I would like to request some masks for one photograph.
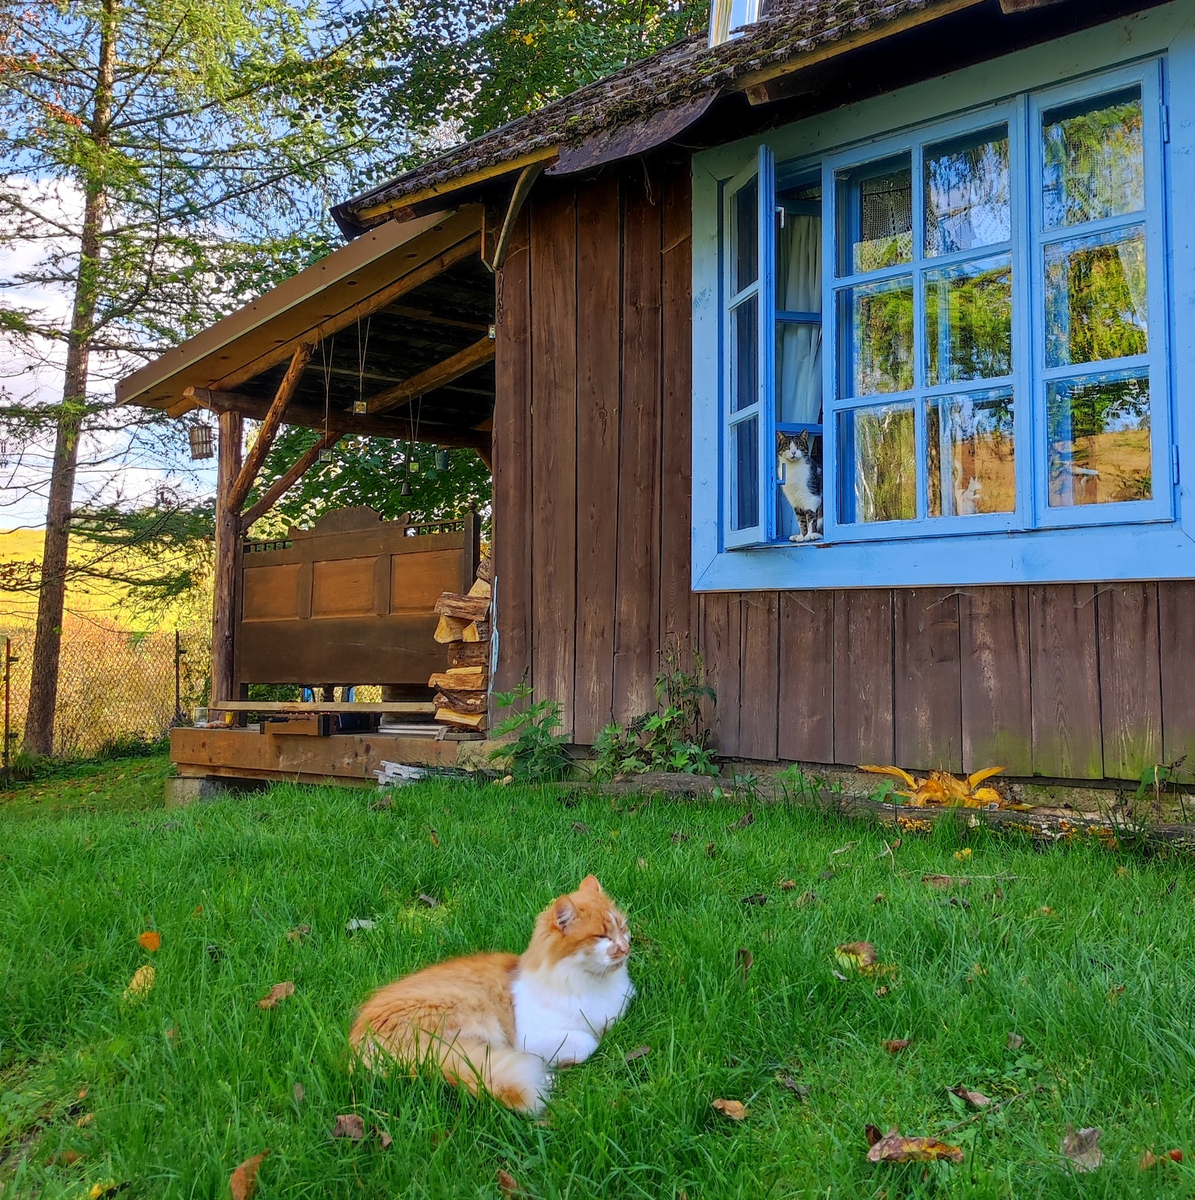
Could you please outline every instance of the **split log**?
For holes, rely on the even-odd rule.
[[[448,648],[448,668],[475,666],[488,666],[490,659],[490,648],[488,644],[483,642],[468,642],[463,641],[450,644]]]
[[[488,704],[488,695],[484,692],[456,692],[446,693],[442,691],[435,694],[434,703],[438,707],[451,708],[458,712],[469,713],[474,713],[486,711]]]
[[[491,557],[487,556],[482,558],[477,569],[476,578],[487,582],[492,582],[492,561]]]
[[[484,666],[453,668],[445,672],[433,674],[429,680],[428,687],[452,691],[485,691],[488,686],[488,671]]]
[[[469,589],[468,596],[476,598],[483,598],[490,599],[492,590],[490,582],[478,578]]]
[[[444,592],[435,603],[434,611],[439,614],[460,619],[467,623],[485,620],[489,612],[490,602],[488,598],[467,596]]]
[[[436,714],[436,721],[473,730],[482,730],[486,729],[487,716],[486,712],[472,713],[461,713],[448,708],[438,708]]]
[[[473,622],[466,626],[463,632],[463,641],[467,643],[486,643],[490,641],[492,631],[491,624],[488,620],[481,622]]]
[[[464,641],[464,632],[469,622],[449,616],[442,615],[433,636],[438,643],[452,643]]]

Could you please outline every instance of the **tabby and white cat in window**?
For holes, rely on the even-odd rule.
[[[781,432],[777,434],[778,477],[783,495],[794,512],[799,531],[790,535],[790,542],[801,542],[821,539],[823,530],[822,466],[819,452],[814,450],[810,433],[804,431],[794,434]]]

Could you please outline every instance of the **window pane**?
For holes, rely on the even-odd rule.
[[[1047,346],[1047,365],[1052,366],[1099,361],[1148,353],[1145,233],[1142,225],[1117,232],[1070,239],[1045,247]]]
[[[1049,505],[1068,506],[1151,499],[1152,491],[1149,378],[1143,375],[1123,378],[1055,381],[1047,386]]]
[[[1044,218],[1046,227],[1073,224],[1141,211],[1144,207],[1143,115],[1140,89],[1136,87],[1116,94],[1045,112],[1043,116],[1044,190]]]
[[[793,189],[776,198],[784,211],[784,225],[776,231],[776,308],[792,312],[821,312],[822,257],[822,230],[820,204],[821,185],[811,185]]]
[[[925,157],[926,255],[931,256],[991,245],[1009,240],[1011,235],[1009,168],[1009,143],[1006,125],[926,149]]]
[[[1011,308],[1012,278],[1011,259],[1006,255],[927,272],[925,276],[925,314],[929,385],[1007,376],[1012,370]]]
[[[844,523],[908,520],[916,518],[916,473],[915,418],[912,406],[905,404],[872,407],[841,412],[838,417],[839,495],[841,518]]]
[[[839,210],[842,215],[840,234],[840,274],[857,274],[912,260],[912,177],[910,157],[907,153],[885,162],[855,169],[839,176]]]
[[[778,423],[820,424],[822,409],[822,329],[820,325],[777,322],[776,339],[776,383],[777,395],[776,416]]]
[[[732,310],[731,317],[732,328],[731,345],[731,394],[733,411],[738,411],[758,402],[759,363],[758,358],[758,294],[751,296]]]
[[[909,390],[913,385],[913,287],[911,275],[893,280],[847,289],[840,293],[840,329],[843,340],[842,353],[844,395],[858,396]]]
[[[929,515],[933,517],[1008,512],[1016,510],[1013,402],[1011,390],[932,400],[926,406],[928,467]]]
[[[732,483],[732,529],[739,530],[751,528],[759,524],[758,419],[753,416],[732,427],[732,460],[734,475]]]
[[[733,259],[734,287],[736,293],[751,285],[758,277],[758,177],[753,177],[735,193],[732,203],[732,227],[731,242]]]

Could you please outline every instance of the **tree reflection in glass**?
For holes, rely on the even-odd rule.
[[[1009,163],[1009,144],[1006,125],[926,148],[924,164],[925,225],[926,255],[931,257],[1005,242],[1011,238]]]
[[[911,276],[904,276],[893,280],[846,289],[838,295],[844,309],[840,318],[843,329],[850,330],[850,367],[847,374],[845,395],[856,396],[907,391],[913,387],[913,289]]]
[[[1054,381],[1047,386],[1049,501],[1051,506],[1075,506],[1151,499],[1152,483],[1149,383],[1147,375],[1127,376]]]
[[[916,476],[915,415],[911,404],[869,407],[841,412],[838,417],[840,518],[844,523],[911,520],[916,518]]]
[[[929,385],[1004,377],[1012,372],[1012,269],[1010,256],[1004,255],[925,272],[925,322]]]
[[[926,431],[928,458],[928,512],[931,517],[972,515],[1011,512],[1016,508],[1013,399],[1011,391],[1004,390],[931,400],[926,405]]]

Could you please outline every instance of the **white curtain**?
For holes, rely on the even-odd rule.
[[[820,419],[822,404],[822,331],[821,326],[786,324],[781,327],[778,349],[778,421],[782,423],[817,423]],[[797,214],[788,216],[785,229],[778,232],[781,243],[781,275],[778,300],[786,311],[821,312],[821,217]]]

